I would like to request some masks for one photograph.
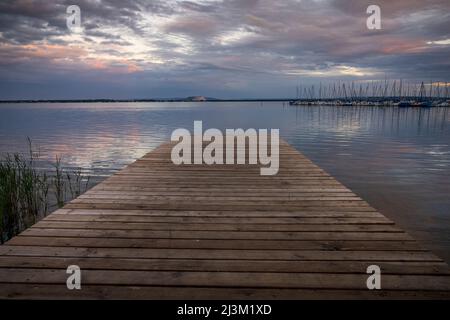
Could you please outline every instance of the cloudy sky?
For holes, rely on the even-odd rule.
[[[122,0],[44,1],[22,0],[15,1],[1,0],[0,5],[0,99],[71,99],[94,98],[157,98],[202,95],[220,98],[269,98],[294,96],[297,85],[340,80],[359,81],[389,78],[394,79],[450,81],[450,0],[190,0],[154,0],[142,1]],[[81,32],[75,33],[68,29],[66,22],[68,5],[78,5],[81,10]],[[381,8],[382,30],[367,30],[367,6],[375,4]]]

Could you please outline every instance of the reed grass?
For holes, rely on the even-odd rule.
[[[76,198],[86,191],[88,188],[90,180],[90,176],[84,176],[81,168],[79,168],[71,172],[66,172],[66,176],[69,188],[71,198],[73,199]]]
[[[61,164],[61,158],[60,156],[56,156],[55,163],[53,164],[54,168],[54,172],[55,174],[52,180],[52,183],[54,188],[56,203],[58,207],[58,208],[62,208],[64,205],[66,198],[66,187],[64,179],[64,175],[63,170]]]
[[[19,153],[7,154],[0,161],[0,243],[3,243],[38,221],[49,213],[49,208],[54,207],[62,207],[67,201],[80,195],[88,189],[89,177],[85,177],[80,169],[70,172],[63,168],[61,162],[61,157],[56,157],[53,172],[48,173],[42,170],[38,170],[35,162],[39,159],[40,155],[33,150],[32,144],[30,139],[28,139],[29,151],[28,155],[23,155]],[[51,199],[49,192],[52,189],[54,193],[54,199]],[[67,193],[67,188],[70,193]]]

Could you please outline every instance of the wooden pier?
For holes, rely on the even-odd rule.
[[[164,144],[90,190],[0,247],[0,298],[167,299],[293,299],[450,298],[450,269],[446,263],[422,247],[404,231],[284,141],[280,145],[280,170],[277,176],[260,176],[260,165],[173,165],[170,159],[171,144]],[[365,284],[369,275],[365,271],[370,264],[381,267],[381,290],[369,290]],[[68,290],[66,267],[77,264],[81,269],[81,290]]]

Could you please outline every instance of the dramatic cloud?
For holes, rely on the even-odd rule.
[[[382,30],[368,30],[366,26],[367,8],[374,1],[348,0],[199,0],[194,1],[166,0],[139,1],[123,0],[41,1],[35,0],[0,1],[0,99],[43,98],[143,98],[201,95],[236,98],[241,97],[281,97],[292,96],[298,83],[313,83],[337,80],[367,81],[384,77],[423,80],[450,81],[450,2],[446,0],[376,0],[381,9]],[[66,26],[66,7],[75,4],[81,8],[82,33],[72,33]]]

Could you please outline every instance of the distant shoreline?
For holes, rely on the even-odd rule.
[[[357,104],[361,102],[377,102],[381,105],[388,105],[388,102],[398,102],[403,101],[398,97],[376,97],[354,98],[322,99],[307,99],[285,98],[259,99],[255,98],[251,99],[226,99],[206,98],[202,97],[202,100],[198,100],[194,97],[190,97],[186,98],[151,99],[54,99],[40,99],[0,100],[0,104],[27,103],[137,103],[146,102],[159,103],[173,103],[194,102],[198,103],[209,102],[281,102],[287,102],[294,105],[323,105],[329,105],[335,102],[355,103]],[[429,102],[446,102],[448,107],[448,97],[428,97],[424,99],[420,98],[419,101],[425,100]],[[406,100],[417,100],[417,97],[402,97]]]
[[[203,101],[199,101],[186,99],[90,99],[68,100],[65,99],[61,100],[0,100],[0,103],[111,103],[144,102],[287,102],[297,100],[294,98],[278,98],[274,99],[208,99]]]

